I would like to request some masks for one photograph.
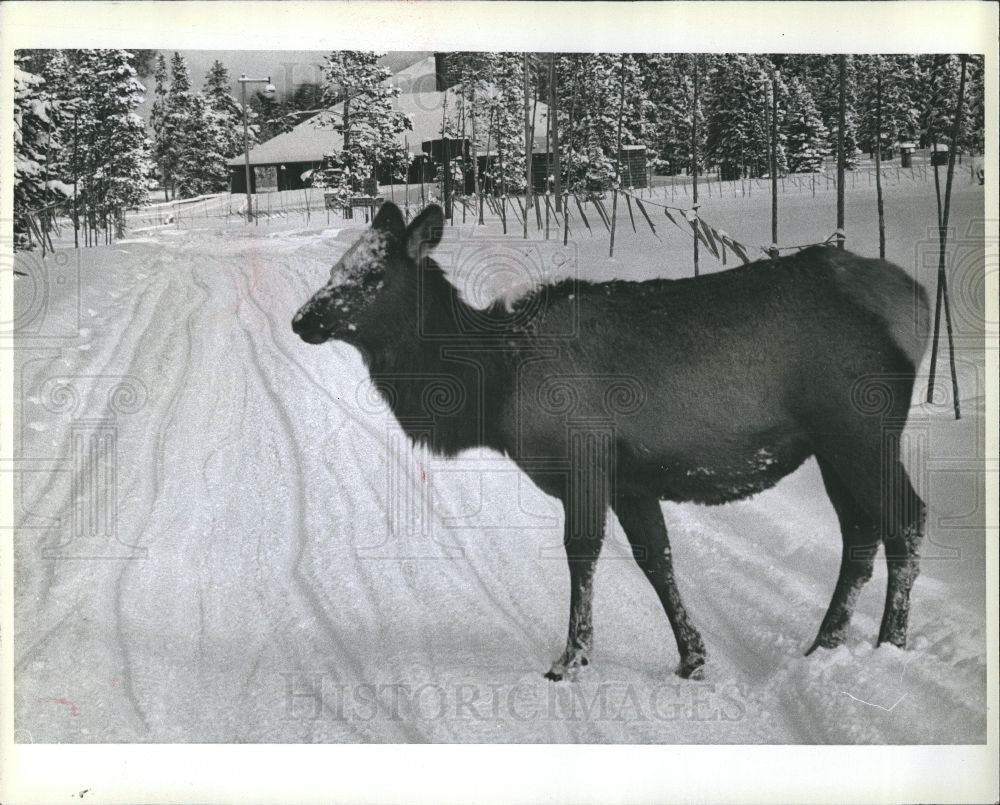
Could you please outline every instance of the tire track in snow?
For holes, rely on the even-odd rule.
[[[275,323],[273,315],[260,304],[254,292],[256,285],[244,269],[244,277],[247,282],[247,298],[253,303],[268,324],[269,343],[273,344],[285,359],[291,362],[312,380],[300,362],[291,355],[275,333]],[[475,604],[481,607],[483,598],[511,624],[517,635],[524,631],[524,626],[515,619],[485,582],[477,568],[469,561],[468,566],[472,571],[472,578],[483,597],[469,596]],[[356,483],[360,477],[355,468],[365,465],[359,454],[360,447],[353,439],[349,444],[354,460],[342,463],[353,470],[349,475],[340,469],[341,462],[332,462],[328,466],[334,477],[333,488],[347,489],[351,482]],[[384,432],[376,433],[374,427],[345,406],[328,390],[320,387],[326,397],[336,401],[343,415],[347,416],[353,424],[360,424],[368,434],[376,439],[376,449],[384,450]],[[359,576],[365,582],[364,586],[372,612],[378,612],[380,599],[384,594],[384,584],[376,581],[358,564]],[[385,498],[385,490],[377,487],[374,482],[374,474],[361,472],[360,479],[367,487],[372,500],[378,501],[383,509],[390,504]],[[388,460],[395,460],[398,471],[412,476],[413,467],[407,459],[411,458],[410,451],[400,455],[385,455]],[[413,585],[404,573],[403,580],[415,599],[419,600],[421,590]],[[453,507],[447,505],[445,500],[438,492],[435,496],[434,508],[441,507],[453,512]],[[539,645],[530,646],[535,654]],[[432,512],[432,516],[442,519]]]
[[[471,560],[467,565],[472,574],[461,574],[461,581],[473,581],[473,586],[481,595],[467,595],[479,608],[500,614],[510,627],[510,633],[523,643],[526,656],[535,658],[540,666],[546,663],[545,652],[550,649],[550,641],[537,631],[530,628],[531,618],[519,617],[506,606],[484,577],[484,572]],[[377,441],[377,449],[384,449],[385,431],[377,432],[366,417],[360,417],[329,390],[319,385],[276,336],[275,316],[260,304],[255,293],[256,284],[244,268],[243,272],[247,282],[247,297],[267,320],[270,339],[285,359],[297,366],[324,395],[335,402],[342,415],[363,428]],[[442,509],[454,519],[455,508],[435,486],[431,514],[442,526],[446,517],[438,512]],[[397,471],[407,476],[413,476],[413,466],[409,459],[415,455],[413,450],[397,455],[384,455],[389,460],[395,460]],[[385,490],[376,487],[372,475],[361,473],[361,479],[367,486],[372,499],[377,500],[385,507],[390,504],[385,498]],[[376,606],[381,592],[372,583],[367,573],[362,573],[366,580],[369,600]],[[337,461],[329,465],[339,488],[348,479],[343,477]],[[359,447],[353,439],[350,445],[355,461],[344,463],[350,467],[363,466],[364,462],[358,460]],[[415,592],[420,592],[410,584],[404,575],[408,587]],[[490,572],[490,581],[496,581],[496,575]],[[357,481],[357,473],[352,473],[351,478]],[[490,606],[483,607],[484,599]],[[344,372],[338,372],[336,376],[343,376]],[[390,421],[387,426],[394,427]],[[511,595],[508,600],[515,600]]]
[[[269,401],[277,422],[285,435],[284,444],[289,447],[292,474],[290,510],[293,522],[290,530],[295,542],[295,552],[291,560],[289,576],[294,583],[292,589],[301,606],[323,630],[334,647],[337,659],[347,665],[347,676],[356,684],[364,680],[364,675],[360,664],[340,633],[336,623],[331,617],[303,567],[303,558],[311,542],[305,524],[306,499],[303,492],[306,484],[301,462],[301,454],[294,424],[282,398],[262,368],[261,354],[255,337],[249,326],[240,319],[239,324],[243,332],[250,355],[249,365]],[[390,721],[391,727],[387,733],[400,740],[421,740],[408,724]],[[323,706],[329,709],[329,704],[324,701]],[[261,312],[255,301],[254,306]]]
[[[169,313],[176,315],[175,298],[170,292],[175,284],[175,276],[172,272],[160,288],[154,285],[139,293],[136,308],[148,310],[145,316],[132,318],[120,337],[114,339],[108,352],[94,352],[87,356],[91,362],[98,361],[96,372],[85,366],[89,375],[138,375],[137,365],[152,354],[164,355],[172,351],[172,344],[160,337],[163,331],[153,325],[164,317],[163,308],[172,308]],[[135,563],[129,560],[123,560],[117,577],[106,582],[112,591],[110,606],[111,621],[110,626],[120,658],[120,690],[133,714],[148,733],[149,723],[135,689],[132,660],[124,627],[123,605],[125,576]],[[88,566],[71,575],[67,572],[68,564],[61,563],[64,584],[75,581],[89,589],[98,587],[88,572],[95,566]],[[46,576],[39,610],[44,611],[48,603],[55,580],[55,559],[46,562]],[[176,395],[184,386],[180,381],[167,385],[175,391],[167,406],[168,416],[161,419],[156,442],[162,448],[162,434],[169,425]],[[58,634],[56,629],[48,631],[43,639],[33,644],[19,662],[23,664],[41,652],[47,642]],[[188,338],[184,345],[185,356],[190,353],[191,322],[197,309],[205,303],[206,297],[195,302],[185,317]],[[159,495],[159,476],[162,470],[161,462],[154,460],[154,492],[151,505],[155,505]],[[93,416],[95,406],[105,409],[109,401],[99,395],[87,410],[87,416]],[[54,474],[40,494],[42,499],[53,493],[53,485],[57,479]],[[89,469],[84,467],[76,472],[76,482],[70,482],[69,490],[76,488]],[[64,621],[79,613],[79,601],[67,609]],[[128,544],[136,544],[145,531],[145,524],[136,530],[136,536]],[[158,353],[143,348],[147,340],[160,349]],[[133,478],[133,487],[145,485],[143,478]],[[145,304],[154,290],[158,291],[150,306]],[[124,355],[128,362],[124,372],[120,367]],[[162,449],[156,449],[155,456],[162,456]],[[180,364],[184,368],[189,363],[185,358]],[[87,600],[94,600],[91,592]],[[136,333],[131,339],[126,335]],[[90,396],[81,394],[83,400]],[[149,338],[152,331],[157,335]]]
[[[201,295],[184,316],[184,339],[182,343],[181,359],[177,365],[181,373],[168,386],[170,391],[156,430],[155,445],[152,495],[150,508],[137,533],[137,537],[147,536],[148,525],[161,498],[163,479],[166,436],[175,421],[177,411],[182,394],[187,388],[186,380],[190,372],[192,347],[196,337],[193,324],[195,317],[205,305],[210,297],[209,289],[197,277],[196,271],[192,271],[191,276]],[[117,578],[113,608],[116,635],[123,661],[122,673],[124,693],[148,733],[149,723],[135,691],[131,656],[127,646],[128,640],[124,625],[125,618],[123,602],[126,577],[134,563],[125,561]],[[133,363],[137,360],[141,350],[137,350],[133,357]]]
[[[65,496],[69,503],[56,511],[66,511],[72,508],[71,494],[73,489],[78,487],[80,479],[87,471],[85,467],[69,476],[65,473],[51,472],[41,478],[41,485],[21,501],[25,512],[52,509],[41,505],[43,501]],[[131,328],[136,334],[135,339],[139,341],[153,319],[169,285],[169,281],[162,287],[149,305],[146,300],[156,288],[151,288],[139,295],[135,309],[147,311],[140,320],[146,323],[140,328]],[[119,371],[106,372],[109,367],[113,369],[119,356],[123,354],[136,354],[127,336],[111,341],[109,357],[93,371],[88,371],[88,375],[119,374]],[[98,414],[106,412],[107,400],[102,396],[93,397],[81,391],[78,396],[86,407],[83,412],[77,412],[78,418],[101,419]],[[45,570],[39,593],[41,608],[48,604],[52,588],[56,583],[54,560],[44,562]],[[64,371],[60,370],[53,375],[50,368],[59,363],[71,367],[63,353],[73,348],[67,346],[49,361],[35,368],[34,376],[45,377],[64,375]],[[89,368],[88,364],[104,357],[97,351],[88,354],[85,364],[82,356],[77,356],[81,363],[73,367],[78,369],[77,375]],[[65,494],[56,495],[56,484],[67,484]],[[68,432],[60,438],[63,444],[69,444]]]

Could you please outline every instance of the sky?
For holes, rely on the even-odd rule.
[[[272,51],[240,50],[178,50],[188,63],[193,88],[197,90],[203,86],[207,72],[216,59],[220,60],[229,70],[234,96],[239,100],[239,85],[235,82],[243,73],[252,78],[271,78],[278,91],[279,99],[291,93],[297,85],[306,82],[320,82],[322,78],[322,68],[327,51],[288,50]],[[388,52],[383,60],[394,73],[430,54],[425,51]],[[153,98],[153,80],[151,75],[140,78],[147,90],[145,101],[135,110],[144,120],[148,120]],[[162,49],[161,53],[169,60],[174,51],[170,49]]]
[[[214,61],[218,58],[228,69],[233,82],[234,94],[239,92],[235,81],[242,74],[255,78],[270,77],[278,90],[279,96],[290,94],[296,85],[308,81],[319,82],[322,78],[322,68],[327,51],[298,51],[294,50],[272,51],[226,50],[179,50],[180,54],[187,60],[192,78],[192,84],[196,89],[202,86],[206,74]],[[387,53],[384,61],[394,73],[429,54],[423,51]],[[161,50],[168,60],[174,51]],[[147,76],[146,81],[151,85],[151,79]]]

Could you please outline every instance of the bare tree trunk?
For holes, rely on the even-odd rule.
[[[616,227],[616,216],[618,193],[621,169],[621,141],[624,105],[625,83],[625,64],[626,54],[622,53],[620,63],[620,101],[618,115],[616,146],[616,165],[613,189],[612,211],[609,252],[609,257],[613,257]]]
[[[838,59],[839,104],[838,119],[837,150],[837,246],[840,250],[845,248],[845,188],[844,183],[846,158],[845,151],[846,103],[846,86],[847,58],[846,54],[839,54]]]
[[[562,212],[562,190],[561,161],[558,118],[558,96],[557,87],[558,71],[556,63],[556,55],[552,54],[550,65],[549,90],[549,118],[551,130],[551,142],[554,180],[555,208],[557,212]]]
[[[932,359],[929,373],[928,394],[928,402],[932,399],[936,373],[937,346],[940,329],[940,315],[942,306],[945,314],[948,342],[955,418],[960,419],[960,404],[955,361],[952,323],[950,313],[950,306],[945,268],[947,232],[950,208],[950,198],[953,182],[956,152],[960,135],[966,77],[966,58],[963,54],[960,58],[961,66],[959,87],[949,154],[948,169],[943,210],[939,217],[939,250],[937,299],[932,346]]]
[[[480,182],[478,163],[478,154],[475,87],[473,86],[471,93],[472,143],[471,141],[471,156],[473,176],[473,185],[477,200],[478,208],[478,225],[484,225],[484,214],[482,192],[482,188]]]
[[[876,110],[875,125],[876,145],[875,156],[876,178],[877,208],[879,240],[879,253],[880,259],[885,259],[886,250],[885,235],[884,205],[881,175],[881,153],[882,143],[881,139],[882,113],[881,109],[882,97],[881,70],[881,57],[875,55],[876,102]]]
[[[693,58],[693,84],[692,107],[691,149],[692,200],[695,216],[697,216],[698,202],[698,164],[697,117],[700,89],[699,55],[695,54]],[[699,276],[699,239],[694,232],[693,245],[694,275]]]
[[[524,111],[526,174],[525,209],[523,238],[528,238],[528,223],[527,210],[530,206],[532,187],[532,172],[533,140],[531,128],[529,81],[529,55],[526,51],[523,55]]]
[[[772,236],[771,255],[772,259],[777,259],[779,255],[778,242],[778,169],[777,146],[777,99],[779,72],[776,68],[772,75],[771,121],[770,151],[771,173],[771,217],[772,221],[771,232]]]

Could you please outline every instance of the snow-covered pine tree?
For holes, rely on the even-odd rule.
[[[830,152],[829,133],[824,124],[814,101],[804,83],[798,77],[793,77],[786,83],[787,93],[787,106],[785,110],[782,127],[786,138],[785,142],[788,170],[793,172],[821,170],[825,158]]]
[[[243,111],[232,94],[228,70],[220,61],[216,60],[207,74],[203,90],[206,118],[202,124],[208,136],[208,148],[214,155],[214,161],[206,163],[210,178],[204,185],[204,193],[225,190],[228,185],[227,161],[244,152]],[[248,109],[248,147],[252,148],[256,144],[257,126],[252,110]]]
[[[858,131],[859,143],[863,150],[873,153],[876,146],[876,134],[874,130],[877,104],[875,74],[881,75],[881,145],[883,150],[894,148],[900,142],[917,140],[919,131],[919,115],[913,95],[918,67],[915,57],[907,55],[868,55],[856,57],[859,69],[858,104]]]
[[[303,81],[295,86],[293,93],[288,99],[285,105],[289,125],[294,126],[300,122],[312,116],[322,109],[324,101],[324,92],[322,84],[312,81]]]
[[[327,57],[324,72],[326,99],[330,104],[342,102],[342,112],[332,124],[342,135],[341,148],[332,150],[330,155],[337,168],[321,172],[320,181],[336,190],[344,201],[352,194],[374,191],[378,168],[385,163],[396,163],[403,159],[402,148],[396,140],[397,136],[413,126],[408,116],[393,109],[393,100],[401,91],[387,82],[392,73],[379,62],[383,54],[365,51],[335,51]]]
[[[489,164],[489,173],[496,189],[504,189],[509,193],[522,193],[526,185],[523,104],[523,54],[506,52],[483,53],[481,65],[486,86],[482,110],[487,122],[486,138],[490,143],[491,158]]]
[[[157,53],[153,75],[154,81],[154,99],[150,110],[149,125],[153,132],[152,158],[158,169],[165,198],[169,201],[169,190],[173,177],[173,156],[169,141],[167,113],[169,82],[167,62],[162,53]]]
[[[921,145],[928,147],[934,143],[949,144],[952,136],[959,83],[960,57],[954,53],[917,56],[920,73],[920,92],[917,105],[919,117]],[[966,70],[966,101],[958,145],[960,150],[981,151],[983,134],[982,63],[981,57],[967,57]]]
[[[15,250],[30,249],[34,244],[29,234],[31,227],[27,216],[37,216],[37,211],[52,200],[52,192],[47,188],[49,160],[52,156],[53,102],[45,89],[45,80],[40,76],[20,68],[24,61],[15,56],[14,81],[14,246]]]
[[[256,142],[262,143],[290,130],[289,120],[286,113],[286,106],[275,96],[269,95],[258,90],[250,97],[248,104],[250,119],[256,120]]]
[[[220,149],[220,145],[226,142],[227,131],[205,97],[199,93],[191,95],[191,118],[193,129],[203,134],[198,138],[185,138],[178,156],[177,192],[182,198],[220,191],[228,185],[227,157]]]
[[[167,95],[164,124],[164,146],[167,162],[170,166],[171,178],[175,193],[184,197],[198,194],[193,190],[200,185],[199,172],[202,164],[197,149],[204,146],[207,135],[207,120],[195,111],[195,94],[192,90],[190,72],[185,58],[175,51],[170,61],[170,85]]]
[[[967,99],[967,109],[963,117],[963,138],[961,144],[970,154],[984,154],[985,141],[984,60],[983,55],[969,55],[967,65],[967,83],[966,87]]]
[[[459,97],[461,120],[460,129],[470,144],[470,164],[466,166],[476,179],[480,179],[478,169],[477,156],[483,155],[487,146],[489,119],[485,113],[489,87],[487,69],[488,60],[485,54],[477,52],[459,52],[450,54],[449,65],[457,80],[456,89]],[[478,184],[474,189],[478,191]]]
[[[74,51],[54,50],[38,51],[41,56],[34,59],[35,63],[40,65],[40,75],[45,80],[44,93],[51,101],[48,113],[50,119],[47,170],[51,178],[70,184],[73,174],[72,164],[74,135],[73,117],[78,114],[82,104],[76,73],[68,58]]]
[[[639,58],[632,55],[598,53],[585,56],[574,54],[561,57],[559,67],[561,74],[570,77],[559,84],[559,104],[561,161],[568,176],[567,186],[572,192],[599,193],[610,188],[614,178],[618,159],[617,149],[618,115],[621,99],[622,69],[624,65],[625,88],[622,121],[622,145],[646,144],[649,124],[650,105],[647,91],[641,79]]]
[[[77,75],[82,107],[79,115],[78,158],[82,168],[80,172],[81,194],[92,226],[103,226],[105,221],[113,222],[119,235],[124,229],[124,212],[146,202],[152,165],[150,158],[150,143],[142,120],[134,111],[142,101],[146,88],[137,80],[131,52],[119,49],[75,51],[71,60]]]
[[[655,169],[661,173],[675,175],[689,170],[691,165],[691,138],[694,109],[694,89],[691,77],[693,56],[689,54],[643,54],[640,58],[644,61],[643,80],[649,99],[647,118],[648,126],[647,141]],[[705,137],[704,99],[697,106],[699,170],[704,170]]]
[[[750,176],[759,176],[768,172],[770,161],[768,151],[769,134],[766,125],[765,105],[769,116],[771,84],[770,66],[762,57],[751,54],[725,54],[712,57],[709,68],[705,103],[706,131],[706,162],[719,166],[728,175],[741,175],[744,167]]]
[[[837,132],[839,127],[839,93],[838,60],[836,56],[821,54],[785,55],[783,62],[783,74],[800,78],[812,96],[829,133],[832,152],[836,153]],[[847,65],[845,129],[845,165],[848,170],[857,167],[859,157],[857,100],[858,90],[858,66],[853,58],[848,58]]]

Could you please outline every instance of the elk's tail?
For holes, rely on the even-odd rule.
[[[856,304],[881,320],[894,344],[907,356],[915,373],[919,368],[929,340],[930,306],[925,289],[897,265],[879,259],[866,259],[830,249],[834,253],[835,277],[841,291]]]

